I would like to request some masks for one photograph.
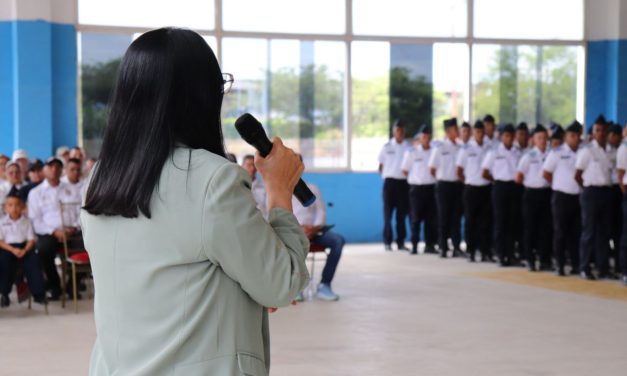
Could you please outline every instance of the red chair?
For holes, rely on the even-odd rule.
[[[308,255],[310,262],[310,280],[309,285],[305,288],[304,295],[306,298],[306,300],[311,300],[316,291],[316,287],[314,281],[315,270],[316,254],[323,254],[327,257],[326,247],[319,244],[311,243]]]

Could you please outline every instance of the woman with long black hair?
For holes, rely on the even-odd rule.
[[[99,161],[91,175],[81,216],[82,227],[93,270],[95,289],[95,316],[97,335],[90,366],[90,375],[267,375],[270,362],[266,307],[287,306],[309,280],[305,260],[309,243],[291,210],[291,195],[303,169],[298,156],[275,138],[271,153],[265,158],[256,155],[255,163],[266,184],[269,219],[263,220],[250,191],[250,179],[242,168],[225,159],[220,114],[224,88],[224,79],[214,54],[200,35],[188,30],[166,28],[145,33],[132,43],[121,62]]]

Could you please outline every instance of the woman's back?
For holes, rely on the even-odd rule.
[[[95,314],[98,336],[92,356],[91,375],[177,375],[236,374],[265,375],[269,366],[267,329],[265,307],[285,306],[307,283],[308,275],[304,261],[309,244],[293,215],[285,209],[272,209],[268,222],[264,221],[250,193],[250,181],[243,169],[206,150],[177,147],[164,165],[150,204],[151,217],[126,218],[119,216],[92,215],[83,210],[81,215],[86,247],[90,253],[96,289]]]

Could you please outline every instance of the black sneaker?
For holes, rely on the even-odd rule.
[[[427,254],[437,254],[437,252],[434,246],[432,245],[427,245],[425,248],[424,253]]]
[[[612,272],[608,272],[606,273],[601,273],[598,275],[598,279],[617,280],[620,278]]]
[[[413,246],[412,244],[412,249],[410,253],[412,255],[416,255],[418,252],[418,248],[416,244],[414,244]]]
[[[0,307],[5,308],[10,306],[10,300],[8,295],[2,295],[0,298]]]
[[[562,277],[566,276],[564,269],[565,268],[558,268],[558,269],[556,273],[557,275]]]
[[[409,251],[409,249],[403,244],[399,245],[397,247],[398,252],[399,251]]]

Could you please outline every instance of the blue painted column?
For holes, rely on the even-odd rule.
[[[627,17],[627,5],[624,1],[604,0],[586,0],[585,8],[586,26],[585,32],[587,51],[586,78],[586,125],[590,126],[598,114],[604,114],[607,118],[623,124],[627,121]]]
[[[12,8],[2,13],[16,15],[15,19],[4,19],[0,21],[0,152],[9,155],[17,148],[25,149],[31,158],[46,158],[54,153],[55,148],[62,145],[73,146],[77,145],[77,71],[76,32],[74,23],[64,23],[54,22],[55,17],[67,21],[74,17],[63,11],[73,9],[73,1],[54,1],[54,12],[51,1],[20,0],[16,1],[3,2],[2,6]]]

